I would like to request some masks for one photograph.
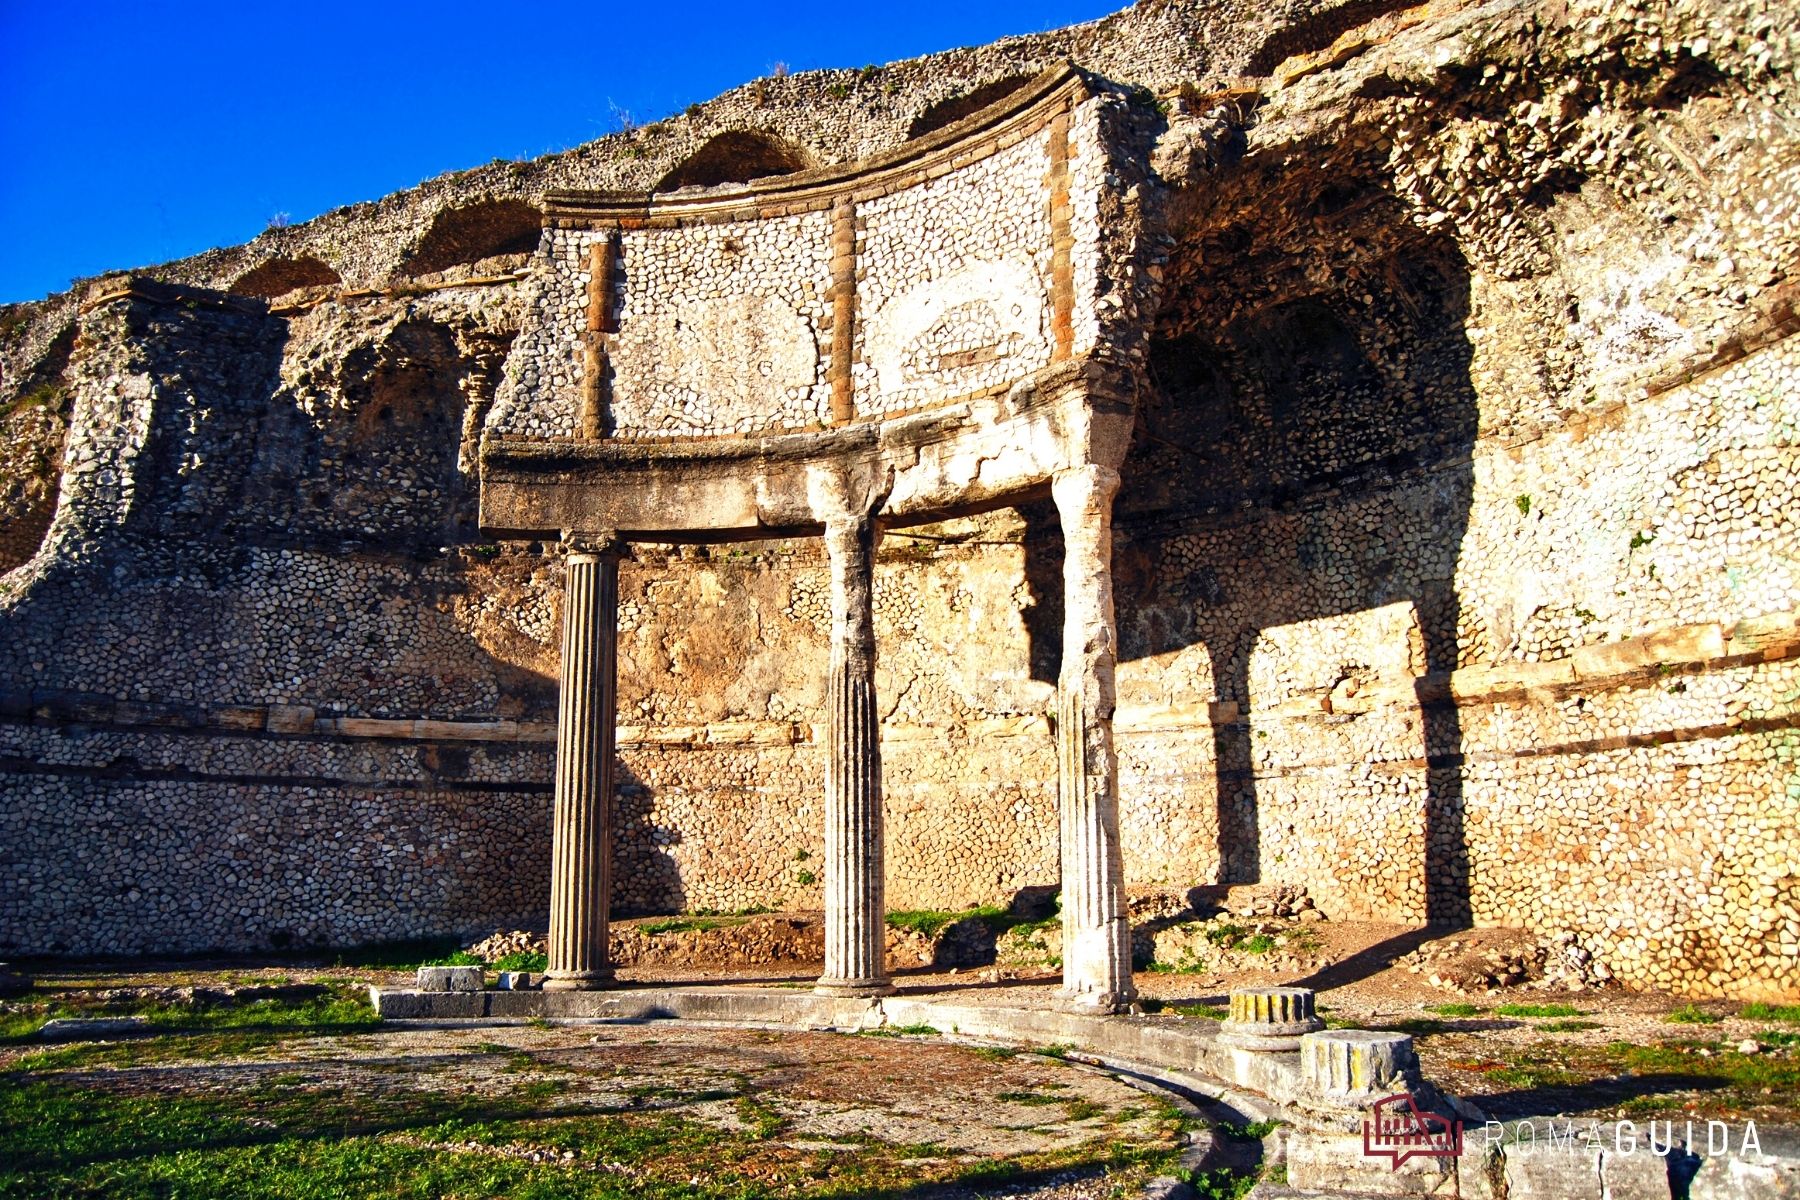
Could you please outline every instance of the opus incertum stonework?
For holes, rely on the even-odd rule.
[[[350,944],[548,923],[551,989],[606,988],[607,915],[765,906],[825,910],[824,994],[851,1000],[887,991],[883,908],[952,908],[1060,887],[1065,1001],[1107,1013],[1133,1000],[1125,888],[1253,882],[1302,886],[1328,915],[1567,932],[1626,985],[1757,1000],[1800,997],[1800,341],[1800,132],[1793,121],[1795,22],[1776,0],[1142,4],[1098,23],[887,66],[762,79],[676,117],[529,163],[497,163],[200,256],[4,310],[0,352],[0,951],[76,955]]]

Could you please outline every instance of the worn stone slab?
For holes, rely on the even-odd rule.
[[[145,1035],[153,1029],[148,1018],[140,1015],[132,1016],[81,1018],[59,1018],[48,1021],[38,1031],[38,1039],[46,1041],[88,1041]]]
[[[1388,1158],[1367,1155],[1361,1135],[1337,1135],[1300,1132],[1289,1138],[1287,1150],[1288,1179],[1294,1187],[1370,1194],[1423,1196],[1456,1194],[1456,1167],[1442,1158],[1417,1156],[1396,1164]]]
[[[1800,1158],[1759,1155],[1753,1152],[1745,1156],[1723,1155],[1704,1159],[1689,1185],[1688,1200],[1800,1200]]]
[[[1667,1200],[1672,1194],[1669,1160],[1640,1147],[1628,1154],[1602,1149],[1600,1167],[1602,1200]]]
[[[542,1018],[629,1021],[664,1020],[697,1020],[730,1023],[784,1025],[814,1029],[863,1029],[881,1026],[880,1007],[867,999],[822,997],[806,992],[772,992],[730,988],[681,990],[628,988],[561,992],[537,991],[426,992],[421,990],[371,988],[371,1003],[384,1019]]]
[[[1504,1175],[1509,1200],[1598,1200],[1602,1197],[1601,1150],[1595,1145],[1538,1143],[1534,1144],[1510,1144],[1504,1147]]]
[[[958,1004],[894,997],[882,1003],[889,1023],[897,1025],[925,1024],[949,1033],[1043,1046],[1062,1044],[1102,1057],[1168,1067],[1211,1077],[1280,1104],[1289,1104],[1303,1096],[1297,1053],[1253,1053],[1219,1044],[1213,1022],[1173,1025],[1166,1021],[1126,1016],[1094,1016],[1058,1011]]]

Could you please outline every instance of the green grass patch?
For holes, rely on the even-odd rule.
[[[758,1140],[766,1140],[779,1134],[786,1127],[786,1121],[777,1110],[765,1102],[751,1095],[739,1095],[736,1101],[736,1116],[749,1130],[750,1136]]]
[[[1716,1024],[1723,1020],[1720,1016],[1691,1003],[1666,1014],[1664,1020],[1669,1023],[1705,1025]]]
[[[458,949],[453,952],[431,961],[421,964],[427,966],[470,966],[483,967],[487,965],[485,961],[463,949]]]
[[[1504,1063],[1471,1063],[1462,1069],[1480,1070],[1490,1082],[1514,1089],[1565,1093],[1558,1097],[1541,1097],[1538,1103],[1553,1104],[1561,1111],[1637,1119],[1667,1115],[1697,1117],[1764,1116],[1760,1110],[1792,1103],[1787,1098],[1800,1094],[1800,1059],[1781,1053],[1740,1054],[1733,1043],[1688,1039],[1641,1045],[1615,1040],[1598,1046],[1548,1038]]]
[[[172,1006],[148,1011],[151,1023],[162,1028],[186,1030],[227,1030],[250,1029],[315,1032],[341,1032],[372,1028],[381,1023],[363,991],[353,985],[322,986],[316,995],[302,999],[259,998],[243,1003],[198,1003],[188,1006]]]
[[[1608,1043],[1608,1054],[1634,1072],[1683,1075],[1713,1080],[1719,1085],[1759,1098],[1765,1088],[1773,1095],[1788,1096],[1800,1095],[1800,1060],[1741,1054],[1721,1043],[1691,1042],[1684,1041],[1645,1047],[1621,1042]],[[1701,1050],[1711,1051],[1701,1056]]]
[[[1091,1121],[1108,1115],[1108,1110],[1094,1101],[1081,1098],[1064,1099],[1062,1103],[1066,1120],[1073,1122]]]
[[[541,972],[547,970],[547,954],[542,952],[516,951],[503,956],[491,964],[493,969],[497,971],[524,972]]]
[[[1286,948],[1303,953],[1314,953],[1322,948],[1323,940],[1316,930],[1309,926],[1299,926],[1284,934]]]
[[[909,1025],[888,1026],[860,1031],[860,1036],[883,1038],[897,1038],[938,1036],[941,1031],[927,1024],[911,1024]]]
[[[1775,1005],[1758,1002],[1745,1005],[1739,1014],[1744,1020],[1775,1021],[1793,1023],[1800,1023],[1800,1005]]]
[[[1229,1018],[1229,1010],[1223,1006],[1204,1004],[1189,1004],[1185,1005],[1169,1005],[1168,1010],[1183,1016],[1218,1021],[1223,1021]]]
[[[887,913],[886,918],[887,927],[895,929],[909,931],[930,939],[956,921],[965,914],[941,910],[904,910]]]
[[[1499,1016],[1521,1018],[1537,1018],[1574,1017],[1584,1015],[1578,1008],[1565,1003],[1534,1004],[1522,1003],[1509,1003],[1498,1006],[1495,1011]]]
[[[1286,1122],[1278,1120],[1262,1120],[1238,1124],[1223,1121],[1213,1126],[1217,1131],[1229,1137],[1245,1140],[1253,1140],[1260,1141]]]
[[[52,384],[46,384],[18,396],[0,407],[0,418],[9,417],[31,408],[45,408],[54,411],[60,410],[64,397],[63,389]]]
[[[291,1080],[229,1094],[132,1096],[13,1075],[0,1086],[0,1196],[232,1197],[265,1198],[504,1196],[528,1199],[645,1197],[649,1200],[750,1200],[799,1194],[838,1197],[905,1194],[935,1185],[1041,1178],[1072,1167],[1112,1169],[1136,1184],[1175,1165],[1170,1145],[1097,1142],[1048,1153],[968,1161],[931,1145],[897,1145],[870,1138],[841,1138],[829,1152],[796,1152],[778,1143],[786,1124],[777,1109],[753,1096],[735,1098],[742,1129],[734,1133],[666,1112],[570,1111],[558,1106],[556,1081],[535,1080],[499,1097],[465,1091],[369,1094],[290,1086]],[[1086,1118],[1081,1101],[1051,1101]]]
[[[1479,1015],[1487,1011],[1483,1007],[1467,1002],[1453,1002],[1428,1007],[1427,1011],[1444,1017],[1465,1018]]]
[[[949,926],[965,920],[979,920],[989,928],[997,938],[1017,930],[1031,932],[1055,923],[1059,917],[1029,918],[997,905],[981,905],[959,910],[904,910],[887,913],[886,922],[890,928],[909,930],[927,938],[934,937]]]
[[[1228,1167],[1221,1167],[1195,1171],[1185,1172],[1187,1182],[1201,1200],[1241,1200],[1257,1182],[1257,1174],[1253,1172],[1240,1172]]]
[[[1142,968],[1153,973],[1166,974],[1197,974],[1204,973],[1209,969],[1206,961],[1189,958],[1173,963],[1152,960],[1145,964]]]
[[[997,1099],[1022,1105],[1033,1106],[1051,1106],[1066,1103],[1061,1097],[1026,1091],[1009,1091],[997,1093]]]
[[[77,1015],[66,1004],[37,1002],[10,1008],[0,1012],[0,1044],[17,1043],[32,1039],[45,1022],[53,1018]]]
[[[1560,1066],[1542,1062],[1524,1062],[1501,1067],[1488,1072],[1489,1078],[1506,1086],[1521,1089],[1570,1088],[1579,1086],[1584,1080],[1584,1076]]]
[[[154,1030],[162,1033],[256,1030],[275,1032],[336,1033],[370,1028],[381,1023],[361,987],[347,983],[294,988],[295,996],[205,1000],[182,1004],[116,1002],[77,1007],[58,1001],[39,1003],[6,1013],[0,1020],[0,1041],[16,1044],[33,1039],[45,1021],[59,1017],[146,1016]],[[80,1043],[45,1053],[57,1056],[73,1051],[78,1058],[92,1050],[127,1050],[135,1043],[115,1043],[103,1047]],[[33,1063],[49,1063],[56,1059],[34,1056]]]

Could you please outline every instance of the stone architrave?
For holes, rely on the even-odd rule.
[[[618,563],[624,546],[614,534],[568,535],[554,797],[547,990],[576,990],[603,987],[614,977],[607,955],[610,891],[611,807],[615,745]]]
[[[1086,464],[1057,474],[1051,485],[1063,532],[1065,625],[1058,691],[1057,730],[1063,933],[1063,1004],[1090,1013],[1128,1010],[1135,999],[1118,821],[1117,766],[1112,737],[1115,696],[1116,635],[1111,572],[1112,501],[1121,480],[1115,469]]]
[[[873,996],[893,991],[886,964],[882,771],[875,694],[876,647],[873,624],[873,561],[878,532],[867,515],[828,519],[825,537],[830,562],[832,622],[827,724],[825,870],[825,971],[814,990],[832,996]]]

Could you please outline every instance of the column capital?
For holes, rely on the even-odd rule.
[[[834,556],[852,552],[856,546],[866,546],[871,552],[880,539],[880,532],[873,516],[865,513],[843,513],[825,517],[823,536],[829,553]]]
[[[623,557],[629,545],[615,530],[563,530],[558,544],[560,551],[566,555],[596,557]]]
[[[1067,467],[1054,473],[1051,480],[1053,494],[1073,494],[1078,488],[1111,496],[1121,485],[1120,471],[1106,465],[1094,463],[1082,463]]]

